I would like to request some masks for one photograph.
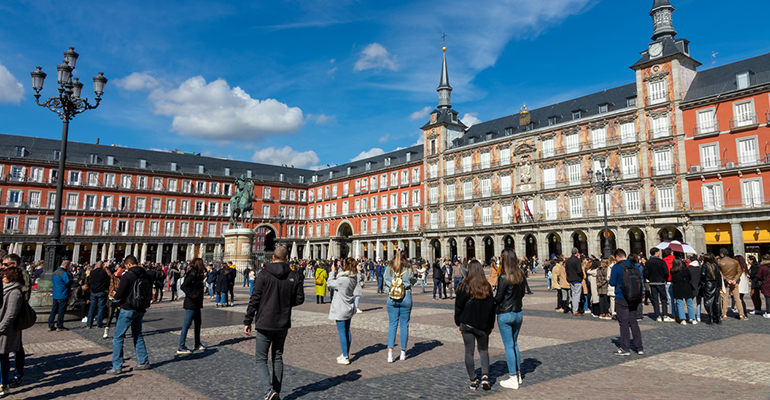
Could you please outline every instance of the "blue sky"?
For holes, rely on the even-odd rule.
[[[569,0],[383,1],[346,0],[221,2],[192,0],[86,2],[49,0],[9,1],[0,2],[0,133],[59,138],[62,124],[54,114],[34,104],[29,72],[39,65],[50,75],[42,93],[45,98],[55,95],[55,69],[68,45],[80,53],[76,74],[86,85],[84,93],[91,93],[91,77],[101,70],[109,79],[101,107],[76,117],[70,128],[70,140],[153,149],[190,151],[220,157],[305,167],[345,163],[356,157],[413,145],[420,140],[420,129],[437,103],[436,89],[441,65],[441,36],[445,31],[453,105],[465,122],[484,121],[517,112],[524,102],[531,109],[634,81],[630,68],[647,45],[652,31],[649,0]],[[718,65],[770,52],[766,19],[770,6],[766,0],[742,0],[738,6],[715,0],[674,0],[674,25],[680,37],[690,39],[692,56],[709,68],[713,51]]]

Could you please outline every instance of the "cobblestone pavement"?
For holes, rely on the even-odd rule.
[[[382,399],[405,398],[438,399],[505,399],[517,397],[615,399],[629,394],[651,399],[716,398],[767,399],[770,394],[770,321],[755,315],[747,321],[727,320],[720,326],[656,323],[648,317],[642,324],[645,356],[613,357],[618,341],[618,322],[554,313],[556,292],[547,291],[544,279],[536,274],[529,283],[535,294],[525,298],[524,322],[519,339],[525,384],[517,391],[503,389],[496,381],[506,378],[507,369],[499,330],[492,333],[490,344],[492,390],[469,391],[463,362],[463,345],[453,321],[453,302],[449,300],[432,301],[432,286],[426,287],[428,293],[415,292],[406,361],[387,364],[387,330],[386,295],[376,294],[374,285],[367,285],[360,305],[364,312],[353,317],[351,364],[343,367],[334,361],[341,351],[333,321],[328,320],[329,304],[316,304],[311,281],[306,282],[307,303],[294,310],[285,356],[284,399]],[[103,340],[101,329],[86,330],[80,321],[66,324],[70,332],[48,332],[44,323],[23,332],[27,358],[24,385],[10,391],[12,399],[235,399],[258,398],[254,368],[254,339],[243,335],[242,321],[248,299],[247,289],[237,286],[235,307],[215,308],[209,299],[203,311],[202,339],[209,349],[184,356],[175,355],[183,317],[182,303],[165,301],[153,305],[145,316],[144,333],[153,369],[112,376],[104,374],[111,366],[112,337]],[[130,337],[125,344],[126,364],[132,367],[136,364]]]

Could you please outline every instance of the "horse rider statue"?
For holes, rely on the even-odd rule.
[[[230,200],[230,207],[231,213],[230,220],[231,226],[238,228],[238,220],[240,217],[240,227],[243,227],[244,222],[250,222],[253,215],[253,197],[254,185],[253,181],[246,181],[242,175],[235,180],[236,192]]]

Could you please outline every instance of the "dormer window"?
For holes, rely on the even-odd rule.
[[[579,110],[572,112],[572,119],[575,120],[580,119],[582,116],[582,112]]]
[[[451,114],[451,118],[452,122],[455,122],[456,124],[457,120],[457,115],[455,114]]]
[[[279,176],[279,181],[283,182],[284,180],[284,173],[280,173]]]
[[[21,146],[17,146],[15,149],[16,153],[16,157],[21,158],[23,158],[24,157],[26,152],[25,147]]]
[[[391,159],[392,158],[389,157],[385,158],[384,163],[385,166],[390,166],[391,164]]]
[[[599,112],[600,114],[607,113],[609,110],[609,105],[607,104],[603,104],[599,105]]]
[[[510,128],[505,128],[505,135],[508,136],[512,135],[513,131],[513,128],[512,128],[508,127]]]
[[[750,75],[748,71],[747,71],[737,74],[736,75],[736,79],[737,89],[739,90],[748,88],[750,84]]]
[[[203,165],[199,165],[198,168],[198,174],[204,174],[205,168]]]
[[[311,179],[311,182],[316,183],[318,180],[318,175],[313,175]]]
[[[635,107],[636,105],[636,97],[629,97],[631,98],[627,98],[627,107]]]
[[[98,155],[94,154],[90,154],[89,157],[89,162],[92,164],[97,164],[99,159]]]
[[[55,161],[59,161],[60,159],[61,152],[58,150],[54,150],[53,153],[53,160]]]
[[[107,165],[111,165],[110,166],[114,165],[114,156],[107,156]]]
[[[347,175],[350,175],[351,173],[351,168],[349,165],[347,168]]]
[[[469,144],[474,144],[475,142],[475,137],[469,137],[468,140],[469,140]]]
[[[551,126],[556,125],[557,123],[557,117],[555,116],[551,116],[553,117],[548,117],[548,125]]]
[[[230,168],[224,168],[224,175],[226,176],[230,176]]]
[[[177,171],[177,163],[173,162],[171,162],[170,165],[170,171]]]
[[[299,175],[298,178],[299,183],[304,183],[304,177],[303,175]]]
[[[140,159],[139,162],[139,168],[145,169],[147,166],[147,161],[144,159]]]
[[[251,177],[252,179],[252,170],[247,170],[246,173],[246,177],[250,179]]]
[[[371,162],[367,162],[365,167],[367,171],[371,169]]]
[[[490,132],[488,133],[486,133],[486,140],[491,140],[492,138],[492,133]]]
[[[332,179],[333,177],[333,171],[329,171],[329,179]]]

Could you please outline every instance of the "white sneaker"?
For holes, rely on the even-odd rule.
[[[658,316],[656,320],[658,322],[662,322],[663,320],[661,316]]]
[[[682,325],[687,325],[687,322],[684,320],[683,320],[679,323]]]
[[[344,357],[342,358],[337,360],[337,363],[343,365],[349,365],[350,363],[349,359],[348,357]]]
[[[356,313],[362,313],[363,311],[359,308],[358,307]]]
[[[395,360],[392,352],[388,352],[388,363],[393,363]]]
[[[770,314],[768,313],[766,313],[762,316],[765,318],[766,318],[770,319]]]
[[[344,357],[345,356],[341,354],[341,356],[340,354],[337,358],[337,361],[339,361],[343,359]]]
[[[523,380],[521,376],[520,372],[517,374],[518,384],[521,385]]]
[[[108,338],[108,334],[109,328],[107,327],[105,327],[104,334],[103,333],[103,338],[106,339]]]
[[[510,375],[508,379],[503,380],[499,381],[500,386],[509,389],[518,389],[520,384],[519,385],[518,378],[515,376]]]
[[[400,361],[402,361],[406,360],[406,352],[402,350],[400,354],[400,358],[399,356]]]
[[[666,317],[663,317],[663,322],[673,322],[676,321],[672,318],[668,316],[664,316]]]
[[[691,320],[691,324],[693,325],[697,325],[698,323],[698,321],[696,320]]]
[[[86,323],[88,322],[88,318],[86,317],[84,317],[81,321],[82,323]]]

